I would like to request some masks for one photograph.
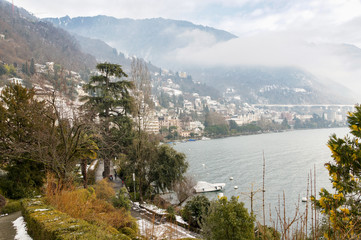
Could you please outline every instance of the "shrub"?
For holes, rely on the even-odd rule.
[[[128,227],[125,227],[121,229],[120,232],[126,235],[130,238],[132,239],[136,239],[137,237],[137,233],[132,229]]]
[[[57,239],[61,240],[72,239],[85,239],[89,240],[94,239],[113,239],[128,240],[127,236],[118,232],[117,230],[111,227],[102,227],[91,224],[83,220],[72,218],[66,214],[56,210],[44,203],[43,199],[32,199],[22,201],[23,215],[26,221],[29,235],[35,239],[50,240]]]
[[[111,185],[109,183],[107,179],[103,179],[96,184],[94,190],[95,188],[96,197],[99,199],[106,200],[110,200],[114,195],[115,197],[115,192]]]
[[[135,220],[131,217],[130,212],[124,209],[117,209],[110,203],[103,199],[96,198],[99,197],[107,199],[109,189],[104,190],[100,187],[110,188],[109,184],[105,181],[101,181],[101,183],[95,187],[95,192],[93,188],[72,190],[61,190],[53,194],[47,194],[47,201],[58,210],[70,215],[71,217],[83,219],[90,222],[98,224],[99,226],[108,225],[116,229],[120,229],[124,227],[129,227],[137,231],[137,226]]]
[[[125,208],[126,210],[130,210],[131,206],[131,202],[127,194],[127,191],[125,187],[124,187],[120,189],[116,196],[112,198],[112,203],[114,207],[119,208]]]
[[[35,195],[39,194],[41,188],[44,182],[45,175],[43,171],[43,164],[38,163],[28,160],[24,160],[24,161],[9,165],[6,169],[8,173],[4,176],[0,177],[0,187],[5,196],[6,197],[12,199],[18,199],[26,197],[31,197]]]
[[[176,220],[175,211],[174,207],[173,206],[169,206],[167,209],[167,219],[170,221],[174,222]]]
[[[0,212],[3,214],[8,213],[6,214],[10,214],[21,210],[21,204],[20,200],[10,200],[3,208],[2,207]]]

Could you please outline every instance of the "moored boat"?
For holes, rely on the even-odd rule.
[[[224,183],[210,183],[203,181],[199,181],[195,187],[194,185],[194,188],[197,193],[208,192],[219,191],[223,190],[226,184]]]

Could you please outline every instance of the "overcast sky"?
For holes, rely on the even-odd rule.
[[[187,20],[197,24],[205,25],[229,31],[239,36],[251,35],[266,31],[305,30],[312,33],[313,40],[334,41],[341,41],[361,45],[361,38],[351,33],[343,33],[344,36],[340,36],[333,30],[347,24],[352,29],[352,20],[361,17],[361,2],[357,0],[181,0],[67,0],[14,0],[14,4],[24,8],[40,18],[47,17],[61,17],[67,15],[71,17],[84,16],[106,15],[121,18],[132,18],[139,19],[160,17],[181,20]]]
[[[14,4],[29,11],[39,18],[50,17],[61,17],[67,15],[71,17],[84,16],[106,15],[121,18],[129,18],[138,19],[159,17],[173,19],[190,21],[196,24],[201,24],[228,31],[238,36],[239,38],[226,43],[219,44],[215,46],[206,46],[204,42],[195,44],[177,52],[176,56],[180,62],[185,59],[204,63],[215,64],[223,63],[234,64],[292,65],[301,67],[325,79],[332,79],[348,86],[356,86],[358,92],[361,92],[361,53],[355,55],[351,50],[347,52],[330,47],[334,44],[350,44],[361,48],[361,0],[355,0],[126,0],[14,0]]]

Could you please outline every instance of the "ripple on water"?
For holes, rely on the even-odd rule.
[[[299,197],[306,195],[307,187],[307,179],[311,169],[316,168],[317,184],[318,189],[322,187],[330,187],[329,179],[327,171],[324,167],[324,163],[331,161],[330,152],[326,145],[330,135],[335,132],[340,138],[348,133],[348,129],[344,128],[337,129],[322,129],[295,131],[257,135],[233,137],[208,141],[201,141],[179,144],[173,147],[177,150],[186,154],[189,165],[189,173],[194,176],[196,181],[223,182],[227,184],[223,194],[226,196],[239,195],[249,208],[249,199],[246,193],[251,191],[251,186],[254,185],[254,189],[260,189],[262,185],[262,173],[263,151],[266,159],[266,203],[274,206],[278,206],[278,197],[285,193],[290,213],[294,209]],[[212,198],[216,197],[216,193],[206,194]],[[237,191],[232,187],[236,185],[238,186]],[[256,201],[260,202],[260,197],[256,197]],[[229,181],[231,175],[235,180]],[[254,204],[259,207],[259,202]]]

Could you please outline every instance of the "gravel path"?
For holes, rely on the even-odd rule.
[[[20,212],[13,213],[7,216],[1,217],[0,218],[0,240],[9,240],[14,239],[15,235],[16,235],[16,231],[13,226],[13,224],[12,222],[21,216],[21,212],[19,211]]]

